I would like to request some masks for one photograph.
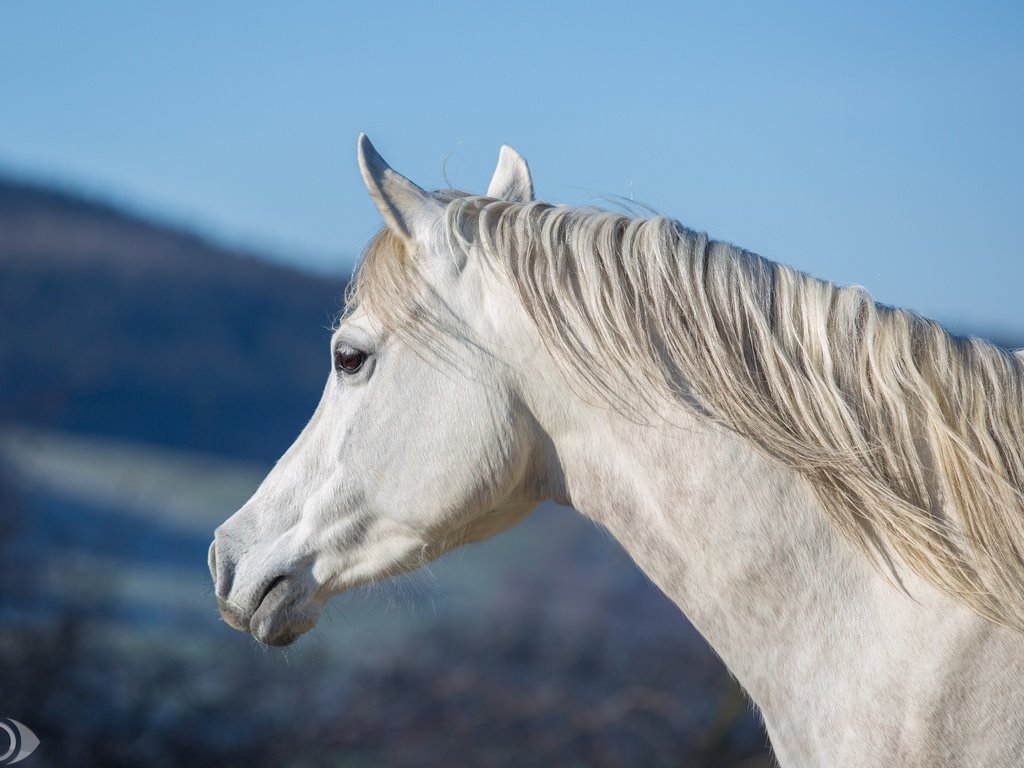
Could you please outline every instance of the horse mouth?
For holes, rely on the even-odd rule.
[[[301,580],[287,575],[282,575],[273,579],[268,585],[254,612],[248,618],[229,601],[220,597],[216,598],[222,616],[227,624],[237,630],[249,633],[260,643],[271,646],[281,647],[289,645],[315,625],[319,617],[320,609],[313,601],[311,592]]]

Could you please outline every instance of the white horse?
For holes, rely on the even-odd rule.
[[[387,225],[366,253],[331,345],[332,372],[309,425],[246,505],[218,529],[209,557],[220,609],[226,622],[272,645],[285,645],[313,626],[330,595],[414,568],[466,543],[485,539],[515,524],[546,498],[570,505],[608,529],[711,643],[760,709],[783,766],[1017,766],[1024,756],[1024,364],[983,341],[958,339],[911,313],[875,305],[861,289],[836,287],[659,218],[641,219],[532,202],[532,182],[524,159],[505,146],[486,196],[426,192],[390,168],[362,135],[357,152],[364,180]]]

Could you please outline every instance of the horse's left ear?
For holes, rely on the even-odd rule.
[[[358,139],[357,153],[361,173],[371,197],[379,209],[388,227],[408,242],[425,236],[441,212],[441,205],[429,194],[417,185],[391,168],[376,150],[366,135],[361,133]]]
[[[534,196],[532,178],[526,161],[518,152],[508,145],[503,145],[500,150],[498,164],[488,188],[487,193],[488,197],[515,202],[527,202],[532,200]]]

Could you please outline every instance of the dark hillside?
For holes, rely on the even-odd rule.
[[[69,193],[0,178],[0,421],[113,435],[266,460],[278,457],[312,413],[329,368],[327,329],[340,308],[344,282],[284,268]]]

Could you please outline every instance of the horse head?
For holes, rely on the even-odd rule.
[[[218,528],[208,554],[220,612],[227,623],[270,645],[286,645],[315,624],[327,599],[337,593],[418,567],[467,542],[484,539],[520,521],[547,495],[536,476],[538,432],[519,395],[522,349],[540,350],[541,345],[522,346],[529,326],[512,292],[493,272],[453,245],[446,223],[446,207],[457,195],[450,192],[428,193],[390,168],[365,136],[359,136],[358,157],[363,179],[386,224],[367,251],[361,271],[364,284],[372,271],[375,290],[355,291],[330,343],[331,367],[319,405],[304,430],[243,507]],[[532,180],[524,159],[504,146],[486,197],[518,203],[532,199]]]

